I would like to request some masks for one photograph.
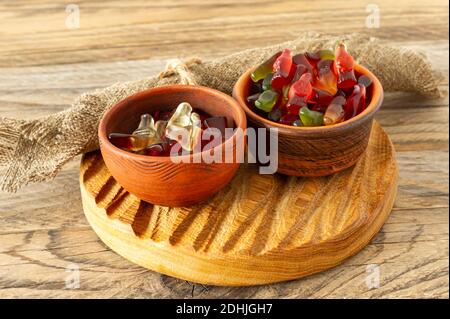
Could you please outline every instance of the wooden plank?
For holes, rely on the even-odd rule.
[[[305,31],[312,30],[337,34],[352,32],[361,32],[398,41],[415,39],[428,40],[445,39],[448,35],[448,4],[441,0],[433,0],[426,3],[401,0],[393,2],[385,0],[377,1],[380,10],[381,28],[366,28],[366,1],[350,2],[315,1],[269,1],[265,3],[253,0],[227,0],[218,5],[198,0],[186,1],[181,5],[168,0],[150,4],[142,0],[126,5],[119,1],[84,1],[79,3],[80,15],[80,29],[66,29],[65,22],[68,15],[65,11],[66,2],[60,0],[50,4],[44,1],[31,5],[27,2],[0,3],[0,28],[5,45],[0,48],[0,66],[19,65],[43,65],[55,63],[69,63],[95,61],[110,61],[144,59],[150,55],[154,58],[166,58],[174,55],[185,56],[193,54],[212,55],[288,40]]]

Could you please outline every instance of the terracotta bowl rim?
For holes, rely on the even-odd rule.
[[[129,96],[118,102],[104,113],[100,121],[98,128],[98,135],[100,144],[108,151],[127,158],[137,160],[145,160],[161,162],[172,162],[170,156],[155,156],[132,153],[121,149],[112,144],[109,140],[106,133],[106,127],[108,123],[120,114],[120,109],[128,106],[129,100],[140,95],[146,96],[159,93],[165,93],[170,94],[174,91],[188,91],[197,92],[200,94],[207,94],[223,98],[227,103],[228,107],[232,107],[233,114],[237,117],[233,119],[237,128],[241,128],[245,135],[246,125],[246,117],[244,112],[235,99],[228,95],[222,92],[205,86],[195,85],[172,84],[143,90]],[[186,163],[185,160],[189,158],[188,163],[193,163],[193,156],[199,156],[220,148],[225,148],[233,145],[237,132],[234,132],[232,136],[220,144],[211,149],[196,153],[177,156],[181,163]]]
[[[350,119],[337,124],[326,126],[305,127],[305,126],[298,127],[274,122],[259,115],[249,108],[246,101],[246,96],[244,96],[244,90],[250,78],[250,73],[254,70],[255,66],[248,69],[240,76],[233,89],[233,97],[237,100],[244,110],[247,116],[256,122],[262,123],[266,127],[270,127],[277,128],[283,132],[295,134],[330,133],[348,129],[357,125],[364,121],[378,111],[382,103],[384,95],[383,88],[377,77],[370,71],[366,68],[356,63],[355,64],[354,69],[359,73],[367,76],[372,80],[373,90],[372,98],[369,104],[364,111]]]

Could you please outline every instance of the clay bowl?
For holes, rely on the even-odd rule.
[[[193,162],[193,155],[183,155],[178,157],[179,163],[174,163],[169,156],[165,157],[140,155],[125,151],[113,145],[106,137],[113,132],[131,132],[137,127],[141,114],[150,113],[155,110],[171,110],[177,107],[180,102],[189,102],[195,109],[199,109],[213,116],[226,116],[229,126],[233,125],[238,128],[246,130],[246,121],[245,114],[233,98],[218,91],[204,87],[184,85],[171,85],[143,91],[126,98],[109,109],[101,119],[98,131],[101,153],[108,169],[117,182],[129,192],[139,198],[150,203],[168,206],[188,206],[207,199],[226,185],[236,173],[240,163],[217,163]],[[239,135],[235,134],[211,151],[214,152],[223,149],[238,155],[245,151],[243,147],[237,147]]]
[[[383,101],[383,89],[379,81],[372,72],[361,66],[355,64],[355,73],[364,74],[371,78],[372,82],[370,90],[371,99],[368,106],[363,112],[348,120],[332,126],[308,127],[297,127],[276,123],[262,117],[250,109],[246,100],[250,87],[250,75],[253,68],[246,71],[238,80],[233,89],[233,96],[245,112],[250,126],[257,127],[278,129],[278,168],[277,172],[294,176],[324,176],[341,171],[355,164],[368,145],[373,118]]]

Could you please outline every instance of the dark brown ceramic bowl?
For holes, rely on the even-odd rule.
[[[129,97],[118,103],[108,110],[101,119],[98,132],[101,152],[106,165],[112,175],[122,187],[139,198],[150,203],[168,206],[185,206],[194,204],[208,198],[225,186],[232,178],[239,167],[239,163],[206,163],[202,161],[198,163],[193,163],[193,154],[179,156],[178,160],[189,161],[189,163],[174,163],[170,157],[150,156],[136,154],[125,151],[113,145],[108,139],[108,135],[113,132],[130,132],[137,128],[142,113],[150,113],[158,109],[163,110],[170,110],[176,108],[180,102],[188,102],[196,109],[201,110],[212,116],[226,116],[229,126],[233,125],[237,128],[246,129],[246,121],[245,114],[234,99],[223,93],[206,87],[183,85],[171,85],[143,91]],[[212,150],[214,152],[224,148],[237,155],[244,151],[243,147],[237,147],[241,144],[237,133]]]
[[[245,112],[250,126],[268,128],[278,128],[278,172],[289,175],[298,176],[323,176],[338,172],[355,164],[368,145],[374,115],[382,104],[383,98],[383,89],[379,81],[372,72],[361,66],[355,64],[355,71],[360,74],[365,74],[372,80],[371,97],[370,103],[363,112],[348,120],[332,126],[308,127],[296,127],[273,122],[257,114],[249,108],[246,99],[249,93],[252,68],[246,71],[238,80],[233,89],[233,95]]]

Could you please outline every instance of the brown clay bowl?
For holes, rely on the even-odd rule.
[[[218,163],[192,162],[193,155],[182,155],[178,157],[181,163],[174,163],[170,157],[140,155],[123,150],[113,145],[107,138],[111,132],[131,132],[137,127],[141,114],[158,110],[170,110],[176,108],[180,102],[188,102],[196,109],[201,110],[212,116],[226,116],[229,126],[233,125],[237,128],[246,129],[246,121],[245,114],[233,98],[223,93],[206,87],[183,85],[171,85],[143,91],[126,98],[109,109],[101,119],[98,131],[101,153],[108,169],[117,182],[129,192],[139,198],[150,203],[168,206],[188,206],[207,199],[226,185],[236,173],[240,163]],[[235,134],[211,151],[215,152],[218,148],[225,149],[237,155],[244,151],[244,147],[237,147],[239,136]]]
[[[359,65],[355,65],[355,72],[366,75],[372,79],[371,94],[371,99],[368,106],[363,112],[348,120],[332,126],[308,127],[296,127],[273,122],[257,114],[249,108],[246,99],[249,93],[252,68],[246,71],[238,80],[233,89],[233,96],[246,113],[249,126],[278,129],[278,168],[277,172],[295,176],[324,176],[341,171],[355,164],[368,145],[374,115],[382,104],[383,98],[383,89],[379,81],[372,72]]]

